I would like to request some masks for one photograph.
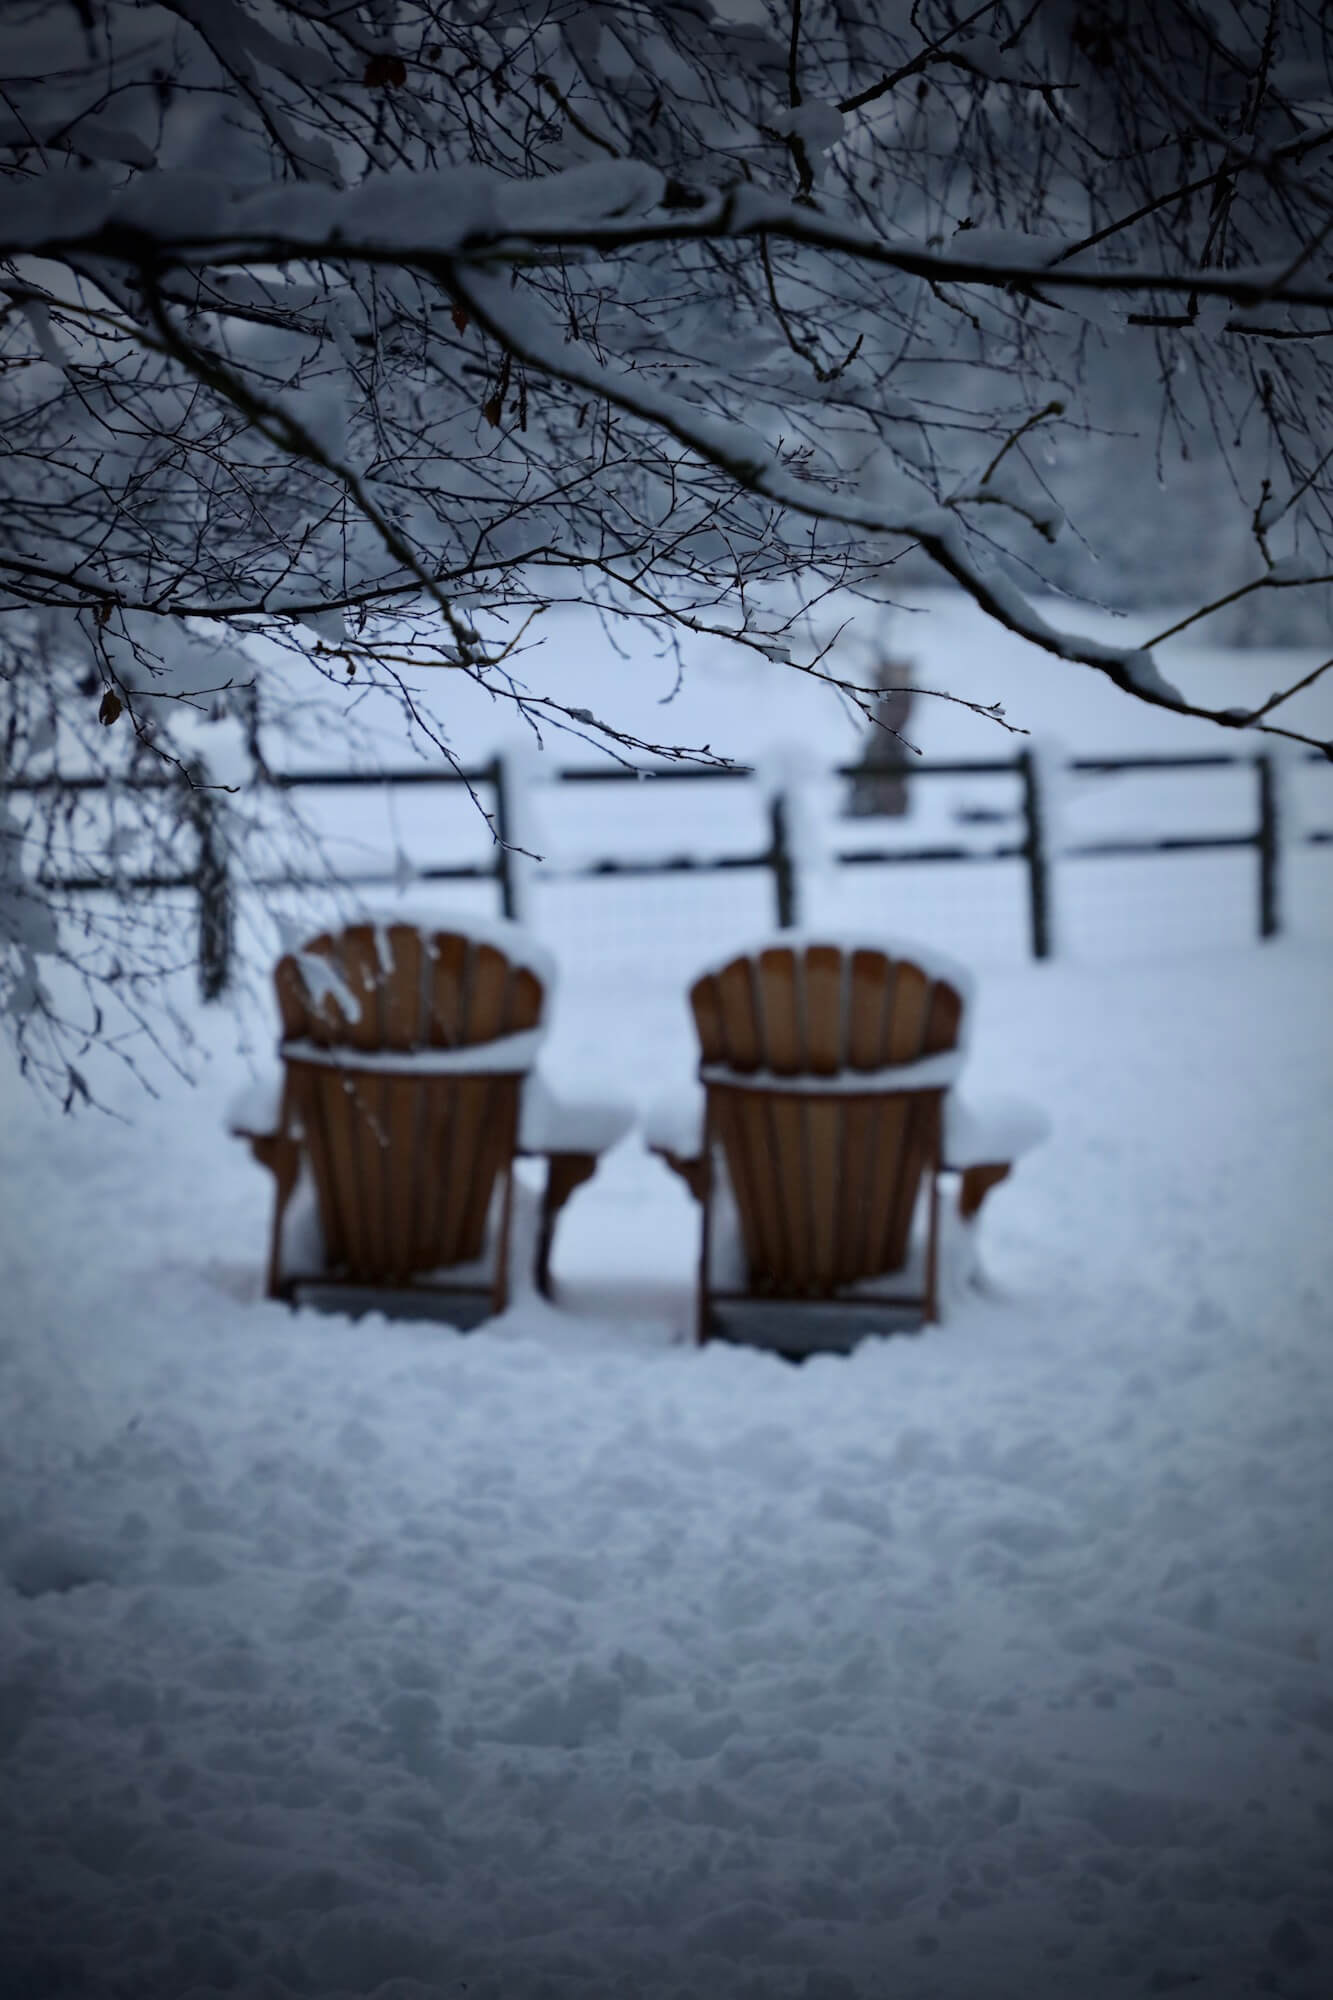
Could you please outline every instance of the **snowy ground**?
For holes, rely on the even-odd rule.
[[[1020,876],[1001,867],[815,877],[816,919],[924,936],[980,969],[971,1081],[1045,1106],[1055,1134],[990,1201],[983,1250],[992,1285],[936,1329],[794,1368],[753,1352],[683,1347],[697,1224],[685,1192],[630,1138],[569,1206],[557,1247],[558,1307],[527,1301],[479,1332],[288,1312],[257,1298],[269,1194],[264,1175],[222,1135],[222,1106],[252,1070],[228,1014],[199,1017],[201,1080],[148,1101],[97,1072],[121,1118],[58,1119],[5,1072],[0,1150],[0,2000],[343,2000],[999,2000],[1176,1992],[1314,2000],[1333,1984],[1333,1292],[1329,850],[1295,871],[1290,937],[1254,945],[1252,855],[1153,860],[1066,904],[1067,963],[1024,964]],[[690,968],[768,922],[767,882],[748,878],[538,887],[534,916],[561,961],[551,1079],[651,1098],[687,1085],[693,1058],[681,988]],[[970,680],[1078,750],[1175,746],[1087,680],[1062,712],[999,651]],[[775,716],[751,673],[713,690],[718,742],[743,754],[758,726],[847,755],[822,706]],[[633,817],[650,786],[566,830],[571,847],[650,837]],[[242,927],[257,979],[270,948],[251,908]],[[957,733],[925,740],[931,754],[985,754]],[[243,1039],[262,1054],[272,1026],[243,1016]]]
[[[997,970],[982,991],[976,1069],[1047,1104],[1057,1135],[992,1202],[986,1253],[1001,1298],[974,1300],[940,1329],[794,1369],[757,1353],[680,1347],[692,1243],[687,1202],[631,1141],[571,1208],[558,1262],[563,1310],[526,1304],[480,1333],[288,1313],[255,1298],[265,1207],[263,1177],[219,1136],[234,1056],[128,1124],[60,1122],[15,1093],[3,1156],[6,1230],[0,1717],[4,1754],[0,1993],[19,1996],[378,1995],[380,1999],[745,1995],[747,2000],[1166,1992],[1324,1994],[1333,1964],[1333,1690],[1328,1521],[1333,1510],[1328,953],[1292,943],[1150,967]]]

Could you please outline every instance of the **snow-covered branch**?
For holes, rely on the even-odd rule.
[[[549,255],[620,253],[718,240],[776,239],[929,282],[983,287],[1050,300],[1085,292],[1220,300],[1236,307],[1279,306],[1333,310],[1333,277],[1310,277],[1305,255],[1249,260],[1222,268],[1188,264],[1079,262],[1097,242],[1042,233],[968,229],[942,249],[929,241],[852,227],[812,205],[741,185],[718,192],[683,210],[662,205],[663,177],[630,161],[598,167],[594,182],[583,166],[518,186],[496,173],[466,167],[374,178],[350,190],[263,191],[233,196],[223,178],[200,175],[172,188],[157,212],[134,191],[118,200],[102,175],[74,174],[25,190],[0,222],[0,257],[76,258],[98,264],[214,272],[293,263],[431,270],[444,261],[454,265],[527,267]],[[1188,194],[1215,182],[1215,175],[1191,185]]]
[[[1206,14],[1191,0],[1109,0],[1097,8],[1016,0],[787,0],[761,10],[652,1],[564,8],[420,0],[408,9],[263,0],[32,0],[0,20],[0,720],[5,776],[41,779],[0,891],[38,904],[37,873],[95,841],[53,779],[64,768],[108,778],[161,877],[177,834],[148,807],[149,777],[188,778],[212,729],[231,743],[219,837],[233,838],[265,773],[263,731],[302,707],[355,728],[381,704],[434,756],[450,756],[450,704],[468,680],[539,728],[572,728],[622,757],[714,754],[649,742],[532,675],[546,605],[578,602],[661,641],[716,634],[868,702],[860,677],[802,621],[833,591],[882,601],[890,574],[947,578],[1001,625],[1143,703],[1302,739],[1318,673],[1231,709],[1197,704],[1176,689],[1169,654],[1097,643],[1080,630],[1079,600],[1170,598],[1162,648],[1206,617],[1326,602],[1333,570],[1333,59],[1315,10],[1296,0]],[[50,929],[0,915],[15,948],[0,970],[0,1009],[60,1042],[39,988]],[[135,962],[121,935],[83,962],[91,993]]]

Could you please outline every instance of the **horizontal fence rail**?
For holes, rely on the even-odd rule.
[[[1091,776],[1233,768],[1254,774],[1256,817],[1252,830],[1212,834],[1169,834],[1053,843],[1043,761],[1026,749],[1009,759],[920,760],[904,774],[911,780],[1003,775],[1019,779],[1018,810],[977,813],[978,822],[1018,820],[1021,838],[858,848],[827,857],[839,867],[1023,862],[1026,875],[1029,949],[1038,960],[1052,955],[1052,867],[1058,861],[1250,848],[1256,855],[1257,933],[1265,940],[1281,932],[1281,858],[1285,842],[1276,760],[1268,753],[1154,753],[1064,760],[1059,770]],[[194,866],[179,873],[38,875],[39,884],[69,893],[147,894],[186,889],[197,895],[199,985],[204,999],[218,998],[228,984],[232,947],[232,889],[227,862],[222,800],[197,765],[181,776],[154,773],[135,781],[136,787],[182,793],[185,817],[197,836]],[[264,783],[276,791],[462,786],[491,792],[492,859],[473,863],[412,865],[413,882],[494,882],[503,915],[520,915],[520,879],[512,838],[515,775],[502,754],[479,766],[382,770],[310,769],[267,774]],[[800,862],[790,839],[789,787],[768,795],[768,842],[758,850],[704,854],[686,851],[639,858],[608,854],[565,866],[537,865],[537,880],[633,878],[765,868],[772,878],[777,927],[792,928],[799,920]],[[400,880],[393,871],[369,870],[246,876],[248,886],[265,889],[389,886]],[[647,773],[656,784],[752,782],[758,774],[747,767],[662,766]],[[564,768],[543,775],[542,782],[577,786],[627,782],[645,773],[610,765]],[[15,792],[96,793],[107,788],[100,775],[53,776],[11,782]],[[1333,845],[1332,826],[1301,832],[1300,845]],[[838,765],[819,775],[848,780],[864,774],[862,765]],[[1303,761],[1328,765],[1319,752]]]

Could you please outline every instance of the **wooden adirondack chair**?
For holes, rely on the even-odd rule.
[[[763,1341],[788,1352],[845,1347],[888,1307],[933,1321],[938,1315],[940,1210],[939,1177],[945,1166],[945,1100],[961,1066],[966,977],[884,949],[780,938],[701,976],[690,989],[705,1096],[702,1143],[693,1147],[648,1136],[649,1146],[683,1177],[703,1207],[696,1336],[747,1338],[746,1324],[762,1323]],[[1009,1161],[984,1157],[963,1162],[958,1213],[974,1216],[986,1192],[1009,1172]],[[729,1276],[717,1269],[718,1218],[734,1204],[742,1268]],[[924,1189],[925,1223],[918,1282],[904,1286],[916,1214]],[[790,1332],[775,1333],[776,1308],[800,1302],[806,1310],[789,1318]]]
[[[627,1128],[631,1117],[617,1106],[576,1107],[561,1123],[546,1092],[530,1125],[542,1128],[525,1144],[523,1094],[542,1034],[546,989],[544,954],[514,926],[428,929],[391,918],[322,933],[280,960],[275,970],[284,1075],[275,1117],[236,1111],[230,1125],[276,1178],[267,1288],[270,1297],[294,1298],[301,1287],[350,1286],[443,1294],[469,1322],[506,1304],[515,1154],[530,1152],[548,1162],[536,1251],[536,1282],[546,1292],[554,1221],[569,1195],[595,1171],[598,1154]],[[323,1253],[314,1269],[294,1266],[283,1242],[289,1204],[304,1173],[312,1183]],[[488,1223],[493,1224],[491,1273],[472,1270],[487,1248]]]

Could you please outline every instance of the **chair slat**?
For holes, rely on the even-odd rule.
[[[840,1153],[842,1184],[835,1238],[835,1281],[849,1284],[869,1273],[867,1245],[870,1234],[873,1151],[878,1122],[879,1100],[868,1098],[848,1098],[844,1103]]]
[[[803,1141],[803,1102],[800,1096],[747,1092],[757,1127],[762,1130],[765,1102],[767,1098],[769,1145],[763,1166],[767,1181],[773,1189],[777,1212],[775,1224],[780,1250],[771,1267],[772,1275],[788,1287],[803,1289],[810,1281],[813,1271],[809,1174]]]
[[[389,1234],[387,1225],[388,1135],[386,1078],[363,1073],[348,1076],[348,1097],[352,1110],[358,1196],[361,1269],[372,1274],[386,1269],[389,1256]]]
[[[482,943],[474,947],[462,1037],[464,1044],[469,1046],[494,1039],[503,1031],[510,966],[507,956],[490,944]]]
[[[706,1062],[720,1062],[726,1060],[726,1047],[722,1023],[722,1004],[715,975],[708,974],[697,981],[690,990],[689,998],[696,1025],[702,1060]]]
[[[528,967],[515,967],[511,978],[503,1029],[504,1033],[516,1033],[537,1027],[541,1021],[544,1001],[544,990],[539,979]]]
[[[838,1223],[845,1192],[841,1099],[811,1098],[804,1100],[804,1154],[811,1223],[811,1273],[816,1291],[826,1292],[832,1288],[837,1272]]]
[[[892,1260],[893,1229],[895,1216],[894,1202],[903,1165],[903,1145],[907,1121],[908,1099],[904,1096],[887,1096],[879,1102],[870,1167],[870,1193],[867,1237],[865,1245],[866,1276],[894,1268]]]
[[[460,1176],[461,1203],[458,1212],[457,1235],[451,1247],[454,1255],[460,1259],[478,1257],[483,1250],[485,1225],[492,1197],[496,1167],[503,1142],[502,1109],[497,1103],[497,1078],[468,1079],[478,1103],[473,1153],[465,1174]]]
[[[360,1275],[366,1266],[361,1190],[362,1186],[354,1110],[346,1080],[337,1068],[318,1071],[317,1088],[343,1252],[342,1261],[351,1275]]]
[[[423,1004],[423,975],[425,956],[422,938],[416,925],[396,924],[387,927],[381,934],[390,963],[382,975],[381,1016],[384,1047],[395,1049],[410,1049],[420,1046],[427,1038],[428,1011]]]
[[[931,1095],[914,1095],[907,1099],[897,1184],[888,1211],[882,1269],[897,1269],[906,1258],[910,1242],[911,1226],[925,1169],[930,1155],[936,1099]]]
[[[412,1077],[391,1077],[385,1080],[385,1102],[384,1117],[387,1137],[384,1178],[386,1275],[401,1282],[415,1269],[413,1239],[415,1184],[418,1174],[418,1162],[426,1156],[421,1141],[425,1095]]]
[[[366,923],[347,927],[343,934],[339,956],[343,981],[357,1004],[357,1011],[347,1018],[346,1040],[350,1047],[372,1049],[383,1046],[383,1030],[381,1016],[381,990],[383,979],[378,939],[374,927]]]
[[[442,1239],[442,1218],[446,1201],[450,1164],[453,1152],[453,1127],[458,1098],[455,1079],[430,1079],[417,1082],[420,1099],[417,1130],[417,1153],[413,1163],[415,1187],[412,1235],[412,1268],[417,1271],[429,1270],[442,1260],[435,1252]]]
[[[274,983],[282,1029],[284,1038],[299,1039],[307,1038],[310,1033],[306,986],[295,958],[289,953],[279,959],[274,971]]]
[[[885,1040],[884,1017],[891,972],[889,961],[883,953],[862,949],[853,953],[848,978],[847,1056],[851,1068],[874,1069],[882,1064]]]
[[[435,1046],[459,1046],[463,1038],[465,986],[469,940],[461,935],[445,933],[431,937],[428,948],[430,963],[428,978],[428,1041]]]
[[[306,994],[307,1030],[310,1039],[322,1046],[339,1046],[346,1042],[349,1018],[340,998],[338,988],[343,984],[337,938],[327,933],[323,933],[302,946],[300,959],[326,961],[333,976],[331,984],[322,992],[312,993],[308,974],[298,961],[298,968]]]
[[[485,1228],[499,1171],[512,1152],[516,1136],[519,1086],[513,1077],[477,1078],[481,1106],[477,1147],[473,1168],[467,1183],[467,1196],[463,1210],[458,1256],[467,1258],[480,1256],[484,1248]]]
[[[815,1074],[833,1074],[843,1066],[845,1045],[843,1022],[843,955],[837,947],[815,945],[806,950],[804,971],[806,1040],[808,1066]]]
[[[802,1026],[798,994],[796,954],[789,948],[781,947],[763,951],[758,958],[756,975],[759,992],[762,1035],[763,1066],[778,1074],[792,1074],[802,1068],[804,1057]]]
[[[286,1089],[290,1115],[303,1138],[305,1153],[309,1161],[321,1218],[326,1255],[331,1264],[341,1264],[345,1257],[345,1239],[333,1177],[331,1146],[325,1126],[322,1081],[323,1072],[303,1063],[288,1063]]]
[[[467,1076],[449,1079],[447,1088],[454,1101],[447,1158],[426,1164],[426,1172],[435,1171],[441,1176],[441,1196],[438,1225],[439,1263],[453,1263],[468,1253],[462,1247],[470,1184],[477,1170],[479,1143],[482,1135],[487,1092],[485,1078]]]
[[[889,1064],[916,1060],[921,1052],[922,1038],[930,982],[921,968],[908,961],[896,961],[893,967],[893,982],[885,1022],[885,1044],[881,1060]]]
[[[962,1014],[962,999],[957,990],[943,981],[934,983],[929,999],[924,1028],[922,1050],[923,1054],[932,1054],[951,1049],[956,1046]]]
[[[762,1049],[752,961],[740,957],[726,966],[718,976],[717,982],[721,1005],[722,1027],[725,1047],[724,1060],[740,1070],[759,1067]]]
[[[707,1126],[711,1138],[721,1149],[738,1210],[746,1262],[752,1271],[762,1272],[770,1268],[775,1254],[775,1233],[764,1228],[764,1219],[771,1209],[771,1202],[761,1200],[754,1178],[746,1130],[739,1117],[739,1092],[715,1087],[708,1090]]]

